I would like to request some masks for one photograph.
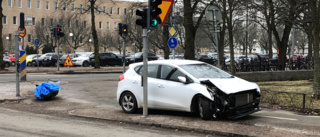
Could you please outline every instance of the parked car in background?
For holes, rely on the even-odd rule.
[[[88,67],[90,66],[89,57],[92,53],[93,55],[93,52],[87,52],[83,54],[82,54],[78,57],[72,59],[72,62],[74,66],[79,66]]]
[[[203,120],[207,120],[217,118],[226,118],[235,119],[249,115],[260,110],[260,89],[257,84],[253,83],[231,75],[224,71],[212,65],[203,62],[192,60],[159,60],[157,61],[149,61],[148,64],[148,108],[153,109],[160,109],[191,112],[198,113]],[[117,100],[122,109],[126,113],[134,113],[139,109],[143,108],[143,88],[141,85],[141,77],[143,74],[143,63],[135,63],[130,65],[128,70],[124,74],[119,77],[117,92]]]
[[[64,55],[61,53],[59,53],[59,55],[56,53],[46,53],[46,56],[44,56],[42,64],[44,65],[42,66],[56,66],[57,64],[58,59],[62,56]]]
[[[39,64],[39,66],[42,66],[43,59],[46,55],[47,54],[43,54],[38,57],[34,57],[32,60],[32,64],[33,66],[37,66],[37,61]]]
[[[29,54],[31,55],[27,55],[26,60],[26,65],[28,66],[32,66],[32,61],[34,57],[37,57],[37,54]],[[40,56],[39,54],[38,56]]]
[[[59,64],[60,66],[64,66],[64,63],[68,55],[69,55],[69,56],[72,62],[72,59],[80,56],[80,54],[66,54],[62,56],[59,58]]]
[[[217,59],[215,59],[212,57],[205,54],[200,54],[202,55],[195,55],[195,60],[196,60],[207,63],[213,65],[215,65],[217,63]]]
[[[246,57],[246,56],[241,54],[238,54],[234,55],[235,66],[236,65],[238,65],[244,62],[245,61],[249,61]],[[230,65],[230,58],[227,58],[225,61],[225,63],[227,66]]]
[[[111,52],[102,52],[104,53],[99,53],[99,56],[100,66],[108,66],[123,65],[122,60],[122,58]],[[95,65],[94,54],[93,54],[89,56],[90,61],[90,65],[94,67]]]
[[[10,62],[11,60],[11,66],[15,66],[16,62],[15,61],[15,54],[10,54],[8,55]]]
[[[132,63],[138,62],[142,62],[143,60],[143,52],[140,52],[136,53],[130,56],[131,57],[126,57],[125,62],[126,60],[126,65],[128,65]],[[157,54],[151,53],[150,52],[146,54],[148,54],[148,61],[154,60],[158,60],[158,56],[155,55]]]
[[[9,57],[8,56],[4,56],[3,59],[5,68],[6,67],[10,67],[11,63],[12,62],[8,59]]]

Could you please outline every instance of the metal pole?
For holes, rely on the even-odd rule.
[[[295,35],[294,37],[295,29],[293,25],[292,30],[292,41],[291,54],[292,59],[291,60],[292,66],[291,64],[293,70],[293,65],[294,61],[293,63],[294,57],[293,59],[294,55],[294,50],[295,44],[294,43],[294,39]]]
[[[19,69],[20,69],[19,66],[20,68],[19,61],[19,31],[17,30],[14,32],[15,36],[15,54],[16,70],[16,97],[20,97],[20,88]]]
[[[246,31],[245,44],[245,53],[247,59],[247,55],[248,41],[248,2],[246,2]]]
[[[174,16],[175,12],[175,3],[177,2],[174,2],[172,8],[172,18],[174,18],[175,14]],[[173,59],[175,59],[175,48],[173,48],[172,51]],[[171,20],[173,28],[175,26],[173,20]]]
[[[24,50],[24,36],[22,39],[22,50]]]
[[[59,38],[58,35],[56,39],[57,51],[57,63],[56,61],[57,67],[57,71],[59,71]]]
[[[218,52],[217,57],[218,65],[217,65],[219,69],[220,67],[220,63],[219,52],[219,48],[218,35],[218,31],[217,27],[219,27],[217,25],[216,12],[217,11],[213,10],[214,25],[215,31],[214,29],[215,33],[214,32],[215,36],[215,40],[217,45],[216,44],[217,48],[217,54]]]
[[[37,69],[39,72],[39,65],[38,58],[39,58],[38,54],[38,50],[39,50],[38,46],[36,46],[37,53],[37,57],[36,61],[37,65]]]
[[[143,106],[143,117],[147,117],[148,115],[148,87],[147,83],[148,77],[148,73],[147,69],[148,71],[147,56],[148,49],[147,40],[147,31],[148,31],[147,29],[143,29],[143,35],[142,33],[143,41],[143,103],[144,101]]]
[[[125,73],[125,36],[123,36],[123,58],[122,56],[123,64],[123,73]]]

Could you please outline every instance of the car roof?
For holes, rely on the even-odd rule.
[[[170,60],[158,60],[148,61],[148,64],[160,64],[175,65],[181,65],[196,64],[201,64],[205,63],[200,61],[194,60],[174,60],[168,59]],[[138,62],[140,63],[136,63],[130,64],[130,67],[134,67],[140,65],[144,64],[142,63],[144,62]]]

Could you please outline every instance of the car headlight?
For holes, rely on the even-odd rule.
[[[214,96],[215,96],[217,90],[219,90],[215,87],[211,87],[213,88],[207,88],[208,91],[212,99],[214,100]]]

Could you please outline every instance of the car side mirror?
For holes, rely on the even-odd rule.
[[[184,76],[178,76],[178,80],[181,82],[185,84],[189,84],[190,82],[187,78],[187,76],[182,77]]]

